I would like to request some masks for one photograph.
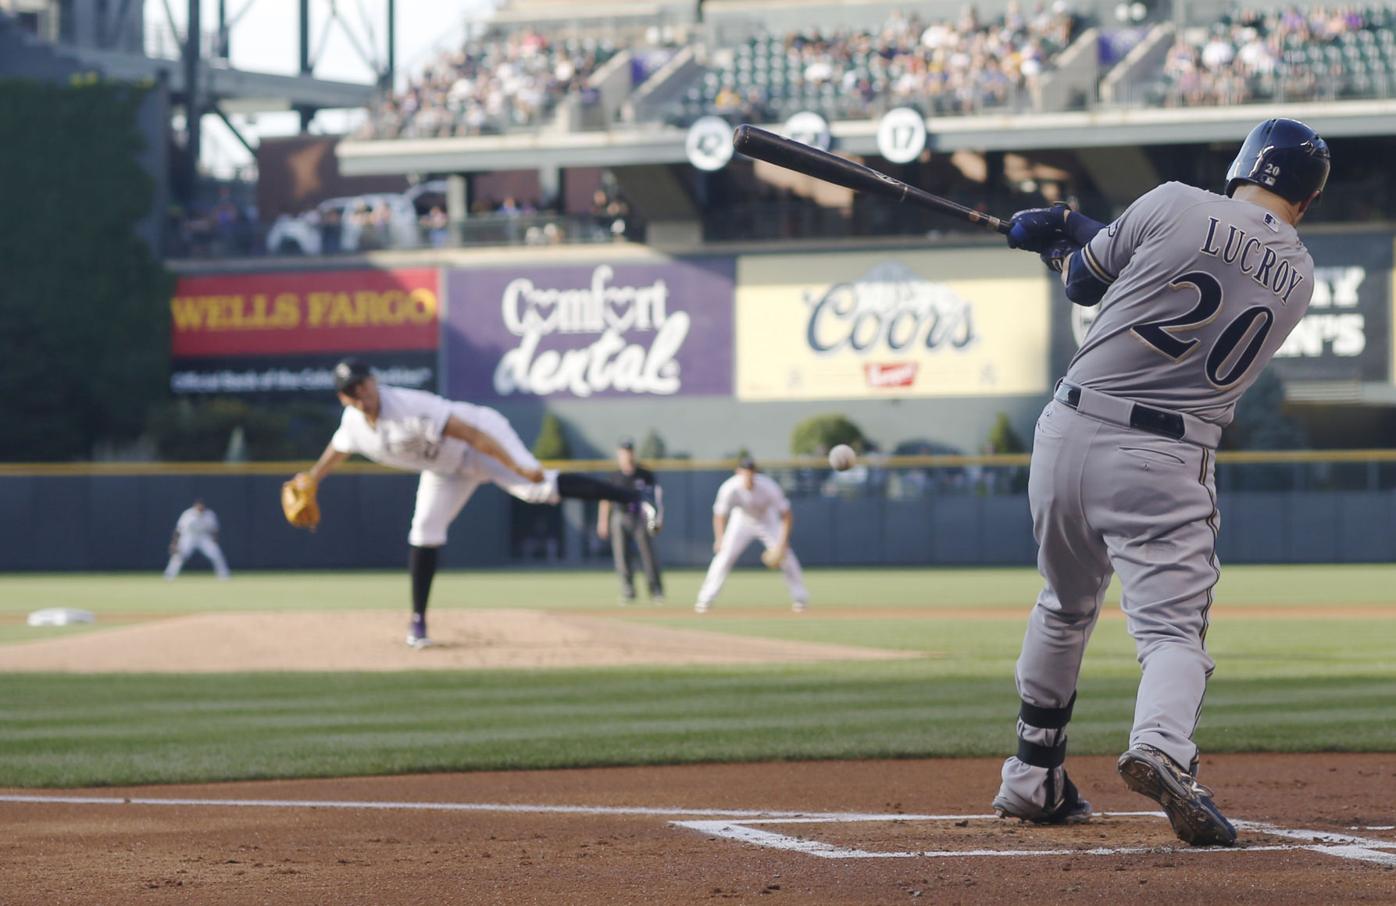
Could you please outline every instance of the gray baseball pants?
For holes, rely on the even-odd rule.
[[[1048,790],[1062,788],[1048,777],[1065,755],[1066,733],[1083,656],[1112,574],[1119,575],[1123,591],[1122,606],[1142,670],[1129,745],[1154,745],[1183,766],[1195,765],[1197,750],[1193,742],[1207,682],[1215,665],[1205,649],[1209,607],[1220,572],[1215,550],[1220,518],[1215,503],[1214,452],[1205,447],[1098,420],[1053,400],[1037,422],[1029,480],[1029,498],[1044,587],[1031,614],[1015,676],[1023,706],[1018,723],[1019,755],[1007,759],[1002,772],[1004,789],[1042,806]]]
[[[663,587],[658,560],[644,518],[636,513],[625,512],[622,505],[614,504],[611,511],[609,531],[615,568],[622,585],[622,597],[628,600],[635,598],[634,575],[631,554],[631,544],[637,550],[651,598],[663,596]]]

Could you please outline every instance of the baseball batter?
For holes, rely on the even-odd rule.
[[[789,502],[780,486],[770,477],[759,473],[753,459],[744,456],[733,475],[720,486],[713,508],[714,556],[700,589],[695,607],[697,613],[707,613],[737,560],[753,540],[760,540],[766,551],[762,561],[782,569],[791,596],[793,611],[804,612],[808,604],[808,596],[798,558],[788,545],[794,518]]]
[[[315,466],[303,476],[317,485],[339,464],[355,453],[386,466],[421,473],[408,540],[413,613],[406,643],[418,649],[430,645],[425,616],[440,547],[446,543],[448,528],[478,486],[489,481],[525,503],[555,505],[564,497],[639,504],[651,533],[658,533],[663,517],[652,493],[623,488],[583,475],[544,470],[506,420],[494,409],[445,399],[429,392],[378,384],[365,363],[351,359],[339,363],[334,371],[338,397],[345,410],[339,427]]]
[[[202,500],[195,500],[192,506],[180,514],[170,544],[170,558],[164,573],[165,580],[172,580],[178,576],[186,560],[196,549],[210,560],[218,579],[229,579],[229,569],[218,542],[219,522],[215,513],[206,507]]]
[[[1313,262],[1294,229],[1325,186],[1330,166],[1328,146],[1313,130],[1294,120],[1272,119],[1253,129],[1229,170],[1224,196],[1174,182],[1145,193],[1108,228],[1062,206],[1021,212],[1013,217],[1009,246],[1039,252],[1061,275],[1071,302],[1100,308],[1097,317],[1037,424],[1031,462],[1029,497],[1044,587],[1031,614],[1015,676],[1021,700],[1018,753],[1004,763],[995,812],[1039,823],[1084,822],[1091,812],[1063,768],[1079,668],[1112,573],[1120,577],[1127,623],[1142,669],[1130,741],[1117,766],[1128,787],[1160,803],[1179,838],[1193,845],[1232,845],[1237,832],[1196,779],[1199,752],[1193,741],[1213,663],[1206,649],[1208,616],[1220,570],[1215,550],[1219,523],[1214,482],[1215,449],[1239,399],[1304,315],[1313,287]]]

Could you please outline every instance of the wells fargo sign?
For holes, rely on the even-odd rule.
[[[333,390],[332,367],[336,360],[351,353],[365,360],[388,383],[430,390],[437,390],[436,371],[440,307],[439,281],[436,269],[380,270],[362,269],[181,277],[171,304],[172,362],[171,389],[178,394],[327,394]]]
[[[437,270],[432,269],[298,272],[184,277],[179,280],[175,297],[171,300],[172,352],[175,359],[303,353],[331,353],[435,349],[438,341],[439,293]]]

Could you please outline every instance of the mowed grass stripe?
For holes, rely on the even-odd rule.
[[[328,717],[316,706],[321,697],[304,691],[329,680],[341,696],[346,684],[329,677],[278,677],[295,700],[305,702],[301,714],[209,711],[207,717],[178,713],[133,720],[121,731],[119,708],[108,716],[115,735],[94,737],[83,721],[40,727],[0,742],[0,786],[52,786],[504,768],[817,758],[1002,755],[1011,747],[1016,704],[1003,681],[910,682],[907,678],[864,679],[852,693],[836,683],[826,698],[817,690],[830,679],[815,672],[776,679],[754,670],[745,689],[726,683],[720,692],[697,677],[626,674],[634,683],[620,699],[568,710],[546,702],[548,691],[563,689],[540,675],[515,677],[543,694],[534,706],[464,696],[457,702],[417,702],[413,684],[437,678],[420,675],[397,679],[390,706],[378,695],[341,698],[349,713]],[[1396,682],[1386,677],[1365,681],[1214,682],[1199,742],[1209,751],[1345,749],[1388,750],[1396,745],[1396,727],[1383,718],[1396,706]],[[1072,752],[1107,754],[1119,751],[1126,740],[1133,703],[1133,682],[1097,680],[1084,685],[1072,731]],[[127,695],[173,695],[216,706],[220,695],[255,701],[242,687],[262,683],[262,676],[195,677],[175,690],[161,677],[115,677]],[[1255,706],[1255,692],[1291,700]],[[663,686],[669,696],[660,702],[647,698],[654,685]],[[355,678],[353,685],[372,685],[373,678]]]
[[[810,583],[845,607],[868,606],[870,619],[796,618],[787,613],[779,578],[762,571],[737,575],[716,612],[704,619],[613,607],[613,577],[603,573],[447,574],[446,606],[541,606],[560,611],[609,607],[619,618],[747,636],[888,648],[924,654],[906,661],[748,667],[698,667],[344,674],[36,675],[0,673],[0,786],[73,786],[478,769],[781,759],[1003,755],[1011,751],[1017,703],[1011,677],[1024,626],[1020,621],[964,619],[964,607],[1013,608],[1025,617],[1038,580],[1029,570],[815,571]],[[1396,568],[1228,569],[1208,644],[1218,663],[1198,736],[1205,751],[1396,750],[1396,665],[1390,654],[1391,620],[1266,620],[1262,608],[1286,601],[1320,611],[1325,604],[1382,602],[1396,586]],[[406,593],[399,573],[312,576],[240,576],[231,583],[167,582],[139,577],[0,577],[0,610],[28,609],[12,591],[105,613],[270,608],[294,598],[295,609],[382,606]],[[1117,753],[1126,742],[1140,667],[1122,621],[1100,624],[1087,654],[1071,739],[1074,753]],[[769,617],[723,618],[721,605],[769,610]],[[956,619],[936,615],[938,607],[958,608]],[[674,589],[698,579],[680,572]],[[917,611],[902,619],[890,612],[899,607]]]

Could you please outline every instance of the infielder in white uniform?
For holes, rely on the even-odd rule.
[[[697,613],[707,613],[737,560],[753,540],[760,540],[767,551],[763,559],[770,563],[778,563],[783,572],[796,612],[803,612],[809,602],[798,558],[788,545],[794,519],[789,502],[779,485],[769,477],[758,472],[754,461],[748,456],[741,460],[735,473],[720,486],[713,508],[714,556],[699,592],[695,608]]]
[[[650,533],[658,533],[663,517],[652,493],[617,486],[583,475],[543,469],[503,416],[493,409],[449,400],[425,391],[379,385],[364,362],[350,359],[337,364],[334,372],[338,396],[344,408],[341,425],[308,476],[317,483],[355,452],[377,463],[421,474],[408,540],[413,614],[406,643],[417,649],[429,645],[425,616],[439,548],[446,543],[448,528],[478,486],[488,481],[527,503],[555,505],[564,497],[640,504]]]
[[[184,511],[178,519],[170,544],[170,558],[163,576],[169,581],[177,577],[189,556],[196,550],[204,554],[210,561],[218,578],[226,580],[229,576],[229,569],[218,542],[219,522],[215,513],[206,507],[202,500],[195,500],[192,506]]]
[[[1021,701],[1017,755],[1006,760],[994,808],[999,814],[1041,823],[1084,822],[1091,812],[1062,768],[1081,661],[1112,574],[1121,578],[1123,608],[1142,670],[1129,746],[1117,765],[1128,787],[1160,803],[1179,838],[1194,845],[1233,845],[1237,832],[1196,779],[1199,753],[1193,739],[1213,664],[1205,645],[1213,594],[1220,572],[1215,549],[1219,524],[1214,481],[1215,449],[1238,401],[1305,314],[1313,288],[1313,263],[1294,228],[1322,191],[1329,171],[1329,148],[1310,128],[1293,120],[1272,119],[1254,128],[1232,165],[1223,196],[1172,181],[1144,194],[1107,228],[1063,207],[1021,212],[1013,217],[1009,245],[1036,251],[1061,273],[1071,302],[1099,306],[1099,314],[1036,425],[1028,493],[1044,586],[1031,615],[1015,677]]]

